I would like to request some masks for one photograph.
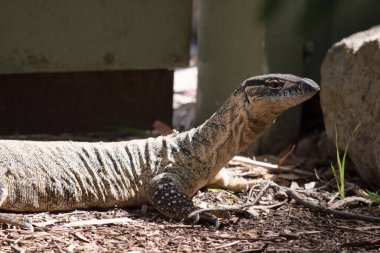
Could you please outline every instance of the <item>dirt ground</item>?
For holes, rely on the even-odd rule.
[[[380,243],[375,241],[380,238],[380,225],[361,221],[340,219],[309,210],[292,202],[284,204],[276,208],[264,208],[271,202],[279,202],[272,199],[273,192],[264,195],[261,204],[264,209],[256,209],[256,214],[249,217],[245,215],[232,215],[227,219],[221,219],[220,229],[215,230],[211,224],[199,224],[193,225],[167,219],[150,208],[143,214],[141,209],[117,209],[105,211],[77,211],[56,214],[44,213],[25,215],[31,219],[34,225],[34,233],[14,226],[3,225],[0,231],[0,252],[7,252],[376,252],[380,252]],[[229,200],[236,204],[243,201],[244,195],[238,200],[227,192],[209,192],[198,194],[196,201],[204,201],[210,203]],[[378,207],[357,207],[349,211],[364,213],[378,213]],[[95,221],[102,221],[109,224],[100,225],[91,224]],[[343,244],[357,242],[357,247],[345,246]],[[90,221],[87,225],[84,221]]]
[[[33,225],[35,231],[30,231],[11,225],[2,225],[0,232],[0,252],[380,252],[380,224],[361,221],[354,219],[349,220],[325,214],[315,210],[311,210],[287,197],[284,192],[268,189],[255,205],[244,212],[230,213],[230,217],[220,219],[221,226],[216,230],[211,224],[204,223],[194,224],[171,220],[162,216],[153,209],[145,206],[133,209],[93,210],[79,210],[63,213],[38,213],[22,215],[18,214],[8,214],[20,219],[27,218]],[[300,193],[303,199],[316,204],[326,206],[337,201],[333,198],[335,194],[334,181],[328,183],[320,178],[301,176],[294,172],[280,173],[233,162],[228,167],[233,172],[238,171],[248,177],[265,180],[273,180],[282,186],[291,187]],[[238,194],[218,189],[201,189],[193,200],[200,207],[239,206],[249,203],[263,190],[263,184],[258,184],[247,192]],[[380,217],[380,206],[354,201],[340,208],[348,212],[365,214]]]

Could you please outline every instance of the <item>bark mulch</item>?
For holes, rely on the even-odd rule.
[[[76,210],[71,212],[57,213],[9,214],[18,219],[28,219],[33,224],[34,232],[11,225],[0,225],[0,252],[164,252],[380,252],[380,224],[361,221],[357,219],[344,219],[310,209],[287,197],[285,191],[268,188],[255,205],[240,212],[230,213],[230,217],[220,219],[220,227],[216,230],[211,224],[203,223],[191,224],[186,222],[174,221],[164,217],[151,208],[146,206],[136,208],[104,210]],[[235,173],[258,179],[273,180],[279,184],[296,190],[303,199],[311,203],[326,207],[336,203],[334,181],[327,183],[319,178],[297,174],[294,170],[276,173],[272,169],[256,168],[234,162],[230,164],[230,170]],[[238,194],[218,189],[203,189],[194,197],[194,203],[203,208],[241,206],[251,202],[264,187],[258,183],[252,190]],[[380,211],[379,206],[369,204],[359,200],[342,204],[338,209],[353,213],[364,214],[379,217]]]
[[[259,203],[263,208],[251,209],[251,214],[233,214],[228,218],[222,218],[220,228],[215,230],[211,224],[192,224],[175,221],[165,218],[151,208],[127,209],[116,208],[112,210],[100,211],[88,211],[80,210],[64,213],[47,213],[27,214],[34,225],[34,231],[28,231],[14,226],[4,225],[0,231],[0,252],[206,252],[360,252],[380,252],[380,224],[366,222],[354,220],[345,220],[310,210],[290,201],[290,203],[278,200],[274,191],[270,190],[261,199]],[[195,200],[199,204],[213,206],[220,201],[224,203],[239,204],[245,203],[247,194],[234,195],[226,191],[199,192]],[[348,211],[375,215],[379,212],[379,207],[357,206]],[[264,208],[274,203],[285,203],[275,208]]]

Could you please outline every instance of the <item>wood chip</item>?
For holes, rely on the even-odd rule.
[[[90,243],[90,240],[88,239],[80,233],[78,232],[74,233],[73,235],[80,240],[85,242]]]
[[[18,247],[14,245],[12,245],[10,246],[13,251],[17,253],[24,253],[27,251],[25,249]]]
[[[227,247],[240,243],[240,241],[236,241],[229,243],[215,247],[214,249],[226,248]]]

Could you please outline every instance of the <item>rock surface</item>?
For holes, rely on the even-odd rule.
[[[341,149],[344,149],[351,135],[352,137],[349,150],[349,155],[354,163],[359,174],[365,181],[375,187],[380,188],[380,26],[376,26],[368,30],[354,34],[333,45],[328,52],[324,60],[321,71],[322,87],[320,94],[325,126],[328,138],[334,142],[335,138],[334,123],[336,124],[338,132],[338,144]],[[359,131],[352,135],[352,130],[359,124],[361,124]]]

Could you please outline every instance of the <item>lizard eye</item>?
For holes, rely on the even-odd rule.
[[[282,89],[283,87],[283,83],[278,81],[279,80],[270,80],[267,84],[269,88],[274,89]]]

